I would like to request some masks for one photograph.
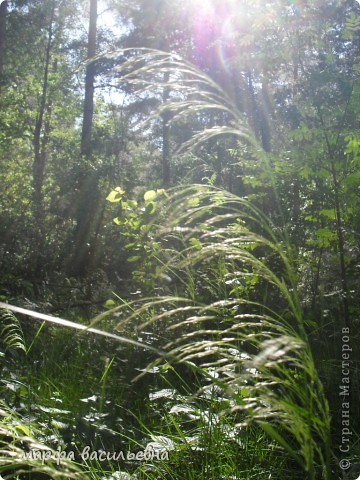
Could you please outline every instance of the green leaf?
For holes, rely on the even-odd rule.
[[[115,301],[111,299],[109,299],[104,303],[104,307],[108,309],[111,309],[115,307],[116,305]]]
[[[335,209],[324,209],[319,211],[319,214],[322,215],[331,220],[334,220],[336,218],[336,214]]]
[[[25,436],[30,436],[31,434],[29,427],[23,424],[18,424],[15,426],[15,430],[22,434],[27,435]]]
[[[156,191],[154,190],[150,190],[146,192],[145,191],[144,198],[145,202],[150,202],[156,199],[157,195]]]
[[[169,196],[166,191],[165,189],[157,189],[156,191],[157,197],[161,197],[162,196],[168,198],[169,198]]]
[[[153,214],[155,211],[155,204],[151,202],[146,205],[145,213],[148,214]]]
[[[128,200],[127,203],[128,208],[133,210],[136,209],[136,208],[138,204],[136,200]]]
[[[128,262],[135,262],[141,259],[141,257],[139,256],[133,256],[129,258],[128,257]]]
[[[189,243],[197,250],[201,250],[202,248],[202,244],[198,239],[194,238],[190,238]]]
[[[200,201],[199,197],[192,197],[188,199],[188,206],[191,207],[195,207],[199,206],[200,202]]]
[[[122,187],[116,187],[115,189],[111,191],[109,195],[107,196],[106,200],[113,203],[115,202],[119,202],[121,200],[125,193],[125,191],[120,188]]]
[[[300,171],[299,173],[300,177],[306,179],[306,180],[309,179],[310,175],[314,174],[313,173],[313,172],[309,166],[307,165],[305,165]]]
[[[345,181],[347,186],[355,186],[360,185],[360,172],[355,172],[357,173],[350,174],[346,179],[346,181]]]
[[[331,243],[335,240],[336,240],[336,233],[327,228],[321,228],[323,229],[318,229],[316,232],[317,239],[320,245],[321,245],[326,248],[327,247],[329,247]]]

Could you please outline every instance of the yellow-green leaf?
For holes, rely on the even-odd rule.
[[[119,202],[121,200],[125,193],[125,191],[120,188],[122,187],[116,187],[115,189],[111,191],[109,195],[107,196],[106,200],[113,203],[115,202]]]
[[[144,198],[145,202],[150,202],[154,200],[157,196],[157,194],[155,190],[150,190],[146,192],[145,191]]]
[[[108,309],[114,308],[116,305],[115,301],[111,299],[109,299],[104,303],[104,307]]]

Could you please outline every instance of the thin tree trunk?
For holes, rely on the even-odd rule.
[[[266,152],[270,152],[271,148],[270,130],[268,121],[266,115],[265,111],[261,111],[256,98],[252,75],[249,71],[247,75],[248,83],[248,95],[249,99],[247,108],[249,116],[250,124],[254,132],[255,136],[261,143],[262,147]],[[264,100],[266,97],[266,91],[265,82],[263,82],[262,87],[262,93]]]
[[[261,94],[262,102],[261,110],[259,113],[260,128],[261,136],[261,140],[263,149],[267,152],[271,152],[271,136],[269,116],[270,116],[271,106],[269,91],[267,80],[264,72],[264,77],[262,81]]]
[[[6,44],[6,21],[7,15],[8,3],[6,0],[1,2],[0,7],[0,93],[1,89],[4,80],[3,76],[5,56]]]
[[[92,135],[93,115],[94,109],[94,85],[96,70],[95,62],[87,64],[85,82],[85,92],[83,114],[83,121],[81,145],[81,155],[83,156],[90,157],[92,152],[92,147],[91,143]],[[97,0],[90,0],[90,10],[89,25],[88,40],[87,59],[90,60],[95,56],[96,52],[97,26]]]
[[[87,65],[85,77],[85,91],[83,111],[83,121],[81,143],[81,150],[82,164],[80,168],[80,173],[78,187],[78,202],[76,214],[76,227],[73,239],[73,250],[68,267],[69,273],[78,276],[84,276],[88,272],[90,264],[89,260],[91,253],[95,248],[93,244],[92,232],[96,214],[98,210],[98,203],[100,195],[98,183],[98,174],[91,168],[92,146],[93,115],[94,113],[94,87],[96,72],[96,66],[93,61]],[[97,0],[90,0],[90,9],[88,38],[87,59],[90,60],[96,55],[97,33]]]
[[[317,254],[318,257],[316,267],[315,275],[312,288],[312,294],[311,311],[315,313],[318,297],[319,299],[319,288],[320,280],[321,266],[324,248],[322,246]]]
[[[46,49],[43,82],[39,110],[37,115],[33,140],[34,148],[33,179],[34,192],[33,197],[35,208],[37,212],[42,211],[43,196],[42,187],[43,189],[45,162],[41,150],[41,140],[44,123],[44,118],[46,107],[48,84],[49,70],[51,53],[52,35],[52,25],[50,25],[48,33],[48,41]]]
[[[163,183],[164,188],[170,187],[170,137],[169,116],[169,112],[164,112],[162,116],[162,140],[163,138],[162,156]],[[164,103],[168,100],[169,96],[169,89],[165,86],[163,94],[163,101]],[[164,74],[164,83],[167,83],[169,80],[169,74],[168,72]]]
[[[352,324],[350,316],[348,297],[349,293],[345,260],[345,242],[343,232],[343,220],[341,212],[340,197],[340,184],[337,177],[335,162],[336,155],[338,153],[336,146],[332,147],[327,133],[325,124],[320,106],[315,104],[321,124],[323,128],[323,133],[325,141],[329,160],[333,186],[335,214],[336,220],[336,229],[339,258],[339,263],[342,291],[342,298],[344,322],[345,326],[350,329]],[[339,139],[340,134],[339,132],[338,137]]]
[[[347,281],[347,277],[345,261],[345,245],[343,233],[343,226],[340,203],[339,192],[339,185],[338,181],[334,162],[334,158],[332,156],[331,161],[331,170],[333,179],[334,191],[334,200],[336,216],[336,228],[338,244],[339,259],[341,280],[342,290],[342,298],[344,318],[344,322],[346,327],[350,327],[350,319],[349,310],[348,295],[349,293]]]
[[[53,24],[55,9],[55,2],[53,3],[48,32],[48,36],[45,54],[45,58],[44,71],[39,109],[36,120],[33,140],[34,150],[33,173],[33,208],[35,233],[34,238],[34,246],[38,253],[35,268],[35,273],[39,274],[41,270],[41,258],[43,254],[43,249],[45,240],[44,223],[44,198],[43,187],[45,178],[46,152],[47,136],[49,128],[45,126],[44,118],[46,110],[48,89],[48,84],[53,36]]]
[[[250,127],[253,131],[256,139],[260,142],[262,147],[265,152],[270,152],[270,132],[265,118],[263,118],[259,108],[255,92],[253,78],[250,70],[247,75],[247,110]],[[264,195],[262,205],[262,209],[265,215],[270,218],[274,218],[274,215],[281,215],[281,211],[278,210],[280,206],[277,200],[276,195],[271,181],[269,177],[269,184],[264,186]]]

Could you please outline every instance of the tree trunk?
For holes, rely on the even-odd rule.
[[[85,82],[85,92],[83,114],[83,121],[81,145],[81,155],[83,156],[90,157],[92,152],[92,147],[91,143],[94,105],[94,85],[96,70],[95,62],[87,64]],[[97,0],[90,0],[90,9],[89,26],[88,37],[87,60],[91,59],[95,56],[96,52],[97,24]]]
[[[345,327],[351,328],[351,321],[349,311],[348,294],[349,296],[345,259],[345,245],[343,231],[343,224],[341,212],[339,193],[340,188],[338,183],[334,160],[333,156],[331,159],[331,171],[333,180],[334,190],[334,203],[336,215],[336,228],[338,245],[339,259],[340,274],[341,278],[343,311]]]
[[[165,111],[162,116],[162,137],[163,141],[162,152],[162,159],[163,181],[163,187],[167,189],[170,185],[170,137],[169,116],[169,112]],[[165,86],[163,93],[163,101],[164,103],[168,100],[169,96],[169,89]],[[169,80],[169,73],[164,73],[164,83],[166,84]]]
[[[261,109],[256,98],[254,84],[251,72],[248,72],[247,77],[248,83],[247,88],[248,92],[247,94],[248,100],[247,113],[248,111],[249,121],[250,125],[253,130],[255,137],[260,141],[263,148],[265,152],[270,152],[271,148],[271,144],[269,123],[264,110]],[[265,82],[262,82],[262,90],[263,100],[266,96]]]
[[[349,294],[348,283],[345,259],[345,246],[343,222],[343,217],[341,211],[340,188],[340,184],[336,170],[335,159],[341,155],[337,146],[333,147],[330,142],[320,105],[315,102],[315,105],[322,127],[328,155],[333,186],[333,194],[335,213],[336,227],[339,261],[340,274],[342,290],[342,296],[343,314],[345,327],[351,329],[352,325],[350,314],[348,298]],[[341,137],[339,133],[338,138]]]
[[[78,184],[78,203],[76,211],[76,226],[74,234],[73,250],[68,267],[69,273],[78,276],[85,276],[89,269],[91,252],[96,248],[92,244],[92,235],[93,225],[96,224],[96,219],[98,211],[98,204],[100,195],[98,183],[98,173],[91,168],[92,146],[92,138],[94,103],[94,86],[96,71],[96,64],[93,62],[87,65],[85,77],[85,91],[83,111],[83,121],[81,143],[81,150],[82,164],[80,168],[80,172]],[[90,60],[96,55],[97,33],[97,0],[90,0],[90,9],[88,38],[87,59]]]
[[[3,74],[5,57],[6,41],[6,22],[8,5],[8,1],[2,1],[0,5],[0,91],[4,81]]]
[[[46,156],[46,149],[49,126],[45,125],[44,117],[46,112],[49,73],[53,35],[53,25],[55,9],[55,2],[53,3],[48,32],[48,37],[45,52],[45,59],[41,98],[35,126],[33,141],[34,149],[33,174],[33,198],[34,232],[34,247],[38,253],[35,268],[35,274],[40,274],[42,269],[42,263],[43,249],[45,241],[44,220],[44,197],[43,188],[45,176]]]

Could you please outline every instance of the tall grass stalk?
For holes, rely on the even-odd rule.
[[[209,380],[209,368],[216,372],[215,384],[236,403],[232,410],[242,412],[244,426],[256,422],[294,458],[310,480],[317,478],[330,479],[330,418],[328,405],[312,354],[297,289],[297,276],[292,257],[292,247],[289,241],[285,225],[277,226],[248,200],[217,189],[199,186],[173,190],[170,201],[171,213],[159,235],[163,241],[166,272],[172,279],[174,286],[178,285],[174,272],[181,277],[184,271],[191,272],[191,285],[197,285],[198,301],[183,288],[183,298],[175,297],[147,299],[131,305],[132,313],[123,304],[117,311],[123,310],[125,318],[118,327],[136,321],[138,329],[147,327],[150,323],[163,332],[165,350],[169,356],[201,370]],[[262,151],[230,97],[205,73],[173,54],[146,49],[137,49],[133,57],[131,50],[116,52],[110,57],[120,59],[118,70],[121,82],[129,82],[141,93],[152,94],[161,100],[161,92],[165,88],[172,92],[166,102],[159,101],[159,107],[148,121],[165,112],[171,112],[171,123],[201,112],[216,112],[226,119],[222,124],[196,133],[181,149],[193,148],[212,138],[230,135],[248,146],[266,174],[276,200],[277,216],[281,218],[281,203],[277,194],[275,177],[266,153]],[[216,292],[209,276],[216,277],[221,288]],[[182,245],[181,249],[176,249],[174,245]]]
[[[206,187],[193,187],[172,192],[173,215],[159,235],[167,246],[178,236],[185,247],[178,251],[168,249],[168,275],[175,271],[182,272],[185,266],[192,271],[199,289],[206,290],[206,276],[202,275],[197,279],[201,272],[210,272],[221,258],[226,267],[222,280],[229,286],[226,298],[217,298],[216,294],[197,302],[185,297],[168,297],[149,299],[131,304],[132,314],[127,314],[129,307],[124,305],[117,308],[117,315],[123,311],[124,320],[117,326],[123,328],[137,319],[137,329],[145,329],[151,324],[163,331],[164,349],[169,357],[199,370],[233,401],[232,412],[242,412],[244,418],[237,426],[257,423],[268,435],[279,443],[305,470],[309,479],[317,479],[320,471],[323,479],[330,479],[330,418],[328,406],[313,358],[296,288],[296,274],[286,254],[287,248],[283,237],[276,238],[274,226],[253,205],[228,193]],[[272,306],[262,302],[257,290],[271,289]],[[267,236],[261,235],[248,227],[249,223],[260,226]],[[249,293],[248,284],[255,279],[255,293]],[[157,358],[148,368],[159,364],[162,360]],[[271,265],[271,261],[276,263],[276,271]]]

